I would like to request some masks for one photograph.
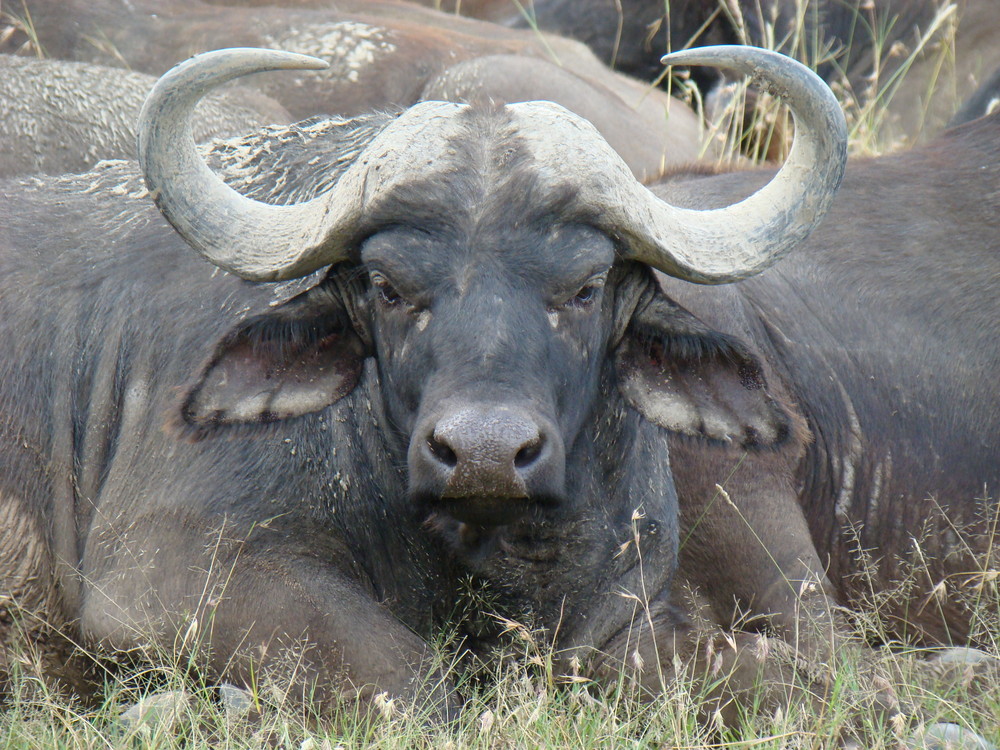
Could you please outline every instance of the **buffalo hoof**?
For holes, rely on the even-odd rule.
[[[978,734],[953,723],[938,723],[932,724],[913,734],[904,746],[908,750],[998,750],[998,748]]]

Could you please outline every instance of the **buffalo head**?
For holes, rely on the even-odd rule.
[[[652,269],[704,285],[735,281],[765,269],[804,237],[825,213],[844,170],[845,138],[841,110],[824,84],[795,62],[761,49],[705,48],[673,56],[671,62],[720,64],[759,76],[782,92],[798,120],[791,156],[771,183],[740,203],[712,211],[686,210],[663,202],[641,185],[590,124],[551,102],[535,102],[488,108],[433,101],[414,105],[374,133],[332,188],[303,203],[276,206],[252,200],[227,187],[200,159],[190,135],[190,110],[207,90],[239,75],[286,67],[316,67],[312,58],[265,50],[228,50],[196,57],[164,76],[146,101],[140,125],[140,158],[151,194],[177,231],[211,262],[246,279],[261,282],[298,277],[331,265],[324,279],[282,307],[245,322],[223,340],[184,402],[183,419],[196,428],[297,417],[327,407],[356,386],[368,356],[377,362],[383,420],[405,470],[411,496],[458,520],[487,526],[511,522],[533,507],[564,503],[573,495],[567,479],[588,454],[579,443],[593,438],[595,413],[614,389],[647,420],[673,431],[749,445],[774,444],[787,432],[785,414],[766,396],[758,363],[738,342],[714,333],[663,295]]]

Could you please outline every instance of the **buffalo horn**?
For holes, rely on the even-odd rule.
[[[567,118],[561,107],[531,103],[511,106],[538,165],[545,165],[546,183],[573,185],[581,204],[590,208],[601,228],[621,240],[627,254],[675,277],[698,283],[719,284],[740,280],[764,270],[807,236],[827,212],[843,176],[846,160],[847,128],[839,103],[824,82],[805,66],[781,54],[753,47],[721,46],[690,49],[663,57],[665,64],[699,64],[730,68],[751,76],[780,95],[794,115],[795,128],[793,143],[784,165],[769,183],[741,202],[713,210],[692,210],[670,205],[643,186],[591,125],[578,117]]]
[[[425,174],[449,162],[450,140],[457,134],[456,113],[467,106],[443,102],[424,102],[410,108],[383,129],[332,189],[308,201],[289,205],[274,205],[249,199],[232,189],[209,169],[195,147],[191,131],[191,113],[197,103],[210,89],[243,75],[281,69],[322,69],[328,65],[320,59],[287,52],[249,48],[234,48],[200,54],[174,67],[155,84],[142,107],[138,127],[138,156],[148,189],[161,211],[183,238],[210,262],[247,280],[272,281],[301,277],[318,268],[347,259],[353,235],[365,211],[372,209],[380,198],[417,173]],[[410,143],[418,143],[420,148],[404,148]]]
[[[542,183],[573,188],[606,232],[621,239],[628,255],[679,278],[706,284],[729,283],[761,272],[804,238],[824,216],[842,179],[846,158],[846,125],[839,105],[827,86],[806,67],[782,55],[758,48],[727,46],[691,49],[662,58],[669,64],[703,64],[731,68],[754,77],[781,95],[796,119],[794,140],[786,162],[770,182],[747,199],[720,209],[692,210],[669,205],[638,183],[622,160],[587,121],[548,101],[507,105],[521,140],[534,155],[534,166]],[[154,201],[180,234],[212,263],[251,281],[272,281],[302,276],[320,267],[345,260],[361,218],[396,187],[420,175],[453,168],[453,140],[461,134],[458,115],[467,105],[433,101],[415,104],[383,128],[332,189],[306,202],[285,206],[262,203],[240,195],[210,171],[195,148],[190,126],[192,108],[210,89],[239,76],[276,69],[319,69],[326,64],[315,58],[273,50],[231,49],[202,54],[176,66],[157,82],[142,108],[139,125],[139,159]]]

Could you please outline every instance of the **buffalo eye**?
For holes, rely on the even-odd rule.
[[[576,307],[584,307],[588,306],[594,302],[600,292],[601,286],[594,284],[587,284],[579,290],[569,302],[570,305]]]
[[[579,288],[573,295],[554,308],[564,310],[571,309],[584,310],[590,308],[600,297],[606,282],[607,273],[602,273],[588,279],[586,283]]]
[[[396,289],[386,276],[382,273],[373,271],[370,274],[371,283],[376,292],[379,302],[386,307],[394,308],[404,306],[409,304]]]

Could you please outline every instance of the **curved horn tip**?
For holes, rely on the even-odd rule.
[[[255,281],[272,281],[297,278],[341,258],[327,249],[321,257],[317,256],[322,239],[315,234],[330,214],[336,215],[330,222],[343,221],[347,202],[319,196],[296,206],[281,206],[258,202],[239,194],[211,171],[194,145],[190,120],[195,106],[203,96],[222,83],[248,74],[293,69],[322,69],[329,66],[324,60],[295,53],[259,48],[231,48],[204,53],[191,58],[168,71],[155,83],[140,111],[137,131],[138,159],[148,189],[161,212],[188,244],[213,264],[243,278]]]
[[[788,56],[758,47],[730,45],[685,50],[662,57],[663,64],[705,65],[732,69],[751,76],[780,96],[789,106],[796,121],[792,145],[785,163],[768,184],[740,202],[721,208],[701,211],[675,207],[651,194],[633,191],[635,205],[644,206],[644,212],[624,215],[624,226],[638,226],[633,256],[677,278],[704,284],[729,283],[753,276],[777,261],[811,232],[828,210],[843,176],[847,152],[847,128],[843,110],[829,87],[814,72]]]
[[[725,45],[710,45],[677,50],[664,55],[660,59],[660,63],[665,66],[678,65],[725,65],[727,60],[741,61],[749,58],[791,60],[801,65],[798,61],[784,54],[768,49],[751,45],[729,44]]]
[[[797,100],[802,99],[809,109],[818,108],[833,139],[843,141],[842,150],[846,156],[847,138],[847,125],[841,104],[826,82],[811,68],[790,56],[764,48],[745,45],[716,45],[676,51],[661,57],[661,63],[668,66],[677,65],[700,65],[732,69],[751,77],[764,87],[784,100],[791,108],[797,120],[805,113],[798,111]]]
[[[811,85],[820,84],[821,88],[828,89],[827,85],[811,68],[794,58],[779,52],[756,46],[735,44],[698,47],[673,52],[660,57],[661,64],[668,67],[677,65],[694,66],[702,65],[712,67],[733,69],[756,78],[763,77],[765,84],[770,76],[779,75],[801,76],[800,80]]]
[[[243,62],[251,65],[255,60],[260,66],[260,71],[289,69],[320,70],[328,68],[329,62],[317,57],[289,51],[265,48],[247,47],[233,47],[201,52],[174,66],[175,69],[192,65],[202,65],[213,60],[221,62]]]

